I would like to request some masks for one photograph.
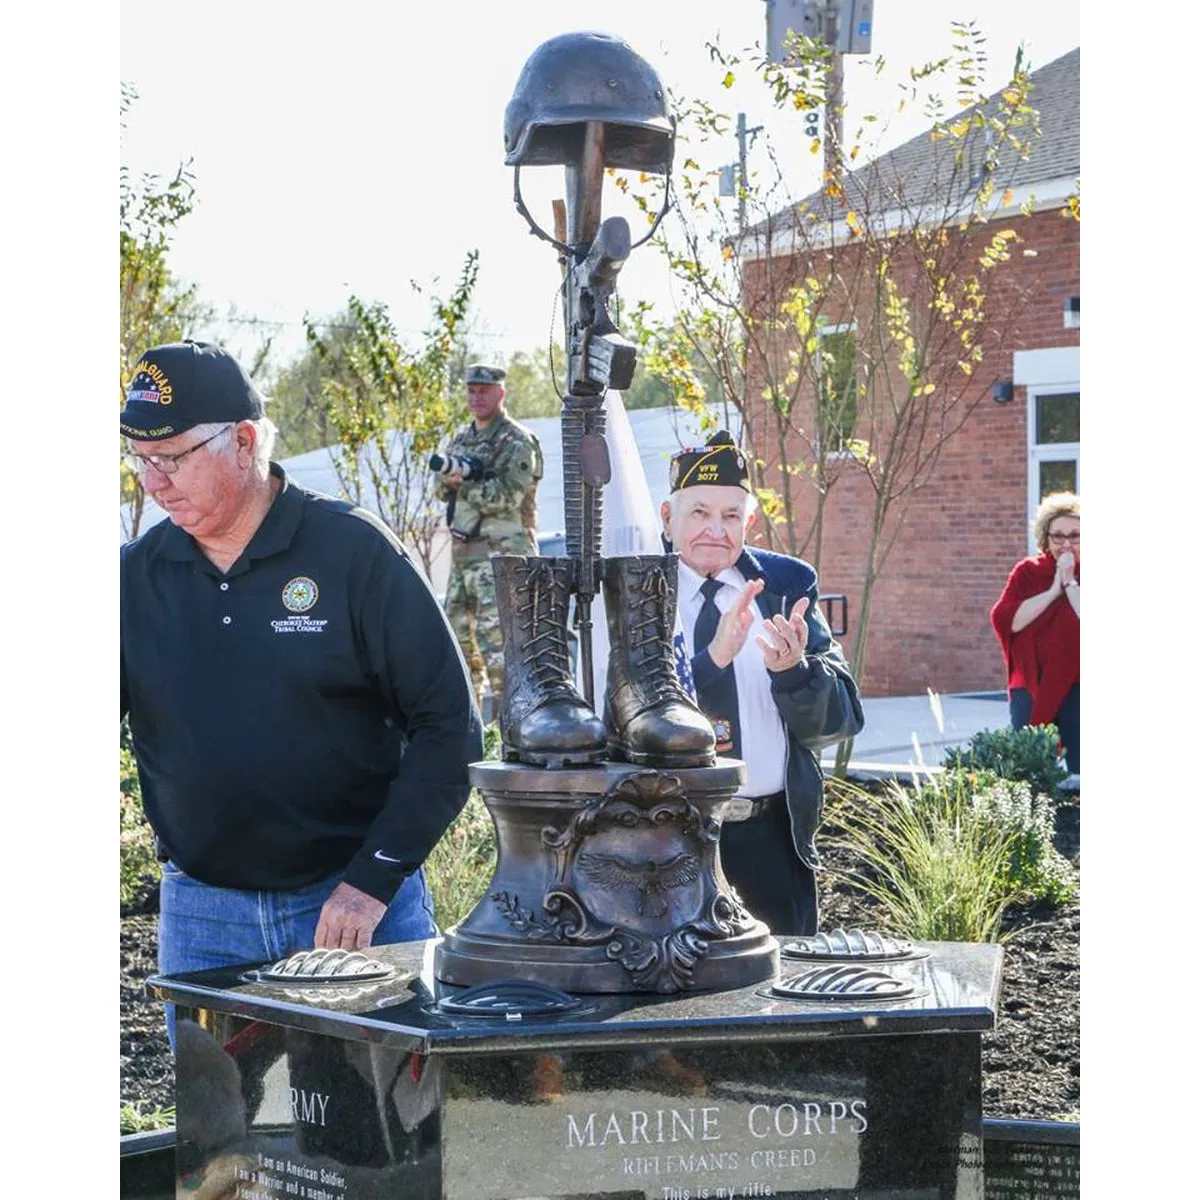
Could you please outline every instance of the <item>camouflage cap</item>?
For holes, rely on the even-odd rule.
[[[467,384],[497,384],[503,381],[506,375],[505,368],[479,363],[468,366],[465,380]]]

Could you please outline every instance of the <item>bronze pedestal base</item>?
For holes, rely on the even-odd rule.
[[[746,911],[721,872],[718,849],[721,817],[742,777],[742,763],[724,758],[713,767],[658,771],[617,763],[550,771],[509,763],[472,763],[470,781],[481,789],[497,830],[498,866],[485,896],[434,951],[436,978],[451,984],[472,985],[509,977],[534,980],[574,993],[670,992],[740,988],[778,974],[778,945],[765,925]]]

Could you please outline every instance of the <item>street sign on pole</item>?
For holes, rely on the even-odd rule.
[[[767,10],[766,29],[766,50],[769,61],[786,66],[790,58],[785,49],[786,36],[792,32],[827,42],[837,52],[843,54],[870,54],[874,0],[765,0]]]
[[[873,0],[840,0],[837,22],[836,41],[835,49],[845,54],[869,54],[871,47],[871,34],[873,22]]]
[[[785,49],[785,42],[789,33],[793,32],[820,39],[823,35],[824,0],[767,0],[767,31],[766,42],[767,56],[770,61],[781,64],[787,62],[789,57]]]

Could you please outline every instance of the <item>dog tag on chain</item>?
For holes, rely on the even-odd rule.
[[[607,442],[602,435],[591,433],[582,436],[580,440],[580,458],[582,478],[585,484],[594,488],[602,487],[610,481],[612,474]]]

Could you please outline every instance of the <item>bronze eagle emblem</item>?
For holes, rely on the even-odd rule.
[[[629,859],[615,855],[587,852],[577,858],[577,866],[588,879],[605,888],[633,888],[639,892],[638,916],[658,917],[667,913],[666,891],[695,882],[700,877],[700,865],[697,856],[682,852],[662,862]]]

